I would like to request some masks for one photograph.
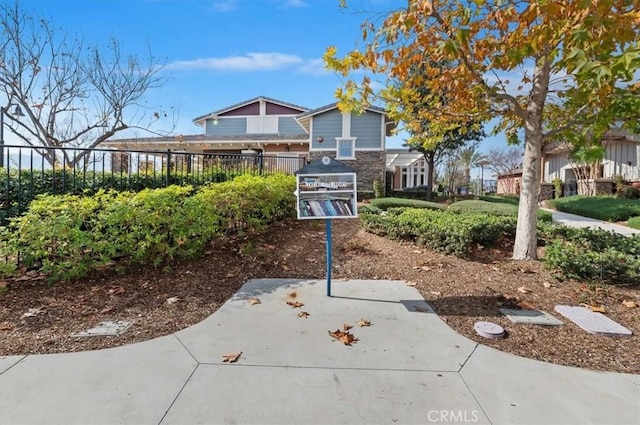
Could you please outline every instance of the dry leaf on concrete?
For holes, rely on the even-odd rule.
[[[358,340],[354,335],[349,332],[342,331],[338,329],[339,330],[333,331],[335,332],[328,331],[329,335],[334,338],[341,342],[345,345],[349,345],[349,346],[358,341]]]
[[[361,327],[367,327],[371,326],[371,322],[367,320],[361,319],[356,323]]]
[[[248,301],[250,305],[254,305],[261,304],[261,302],[258,298],[254,297],[252,297],[248,299]]]
[[[346,331],[347,331],[354,327],[353,326],[347,323],[344,323],[343,326],[343,330]]]
[[[236,352],[238,353],[233,353],[223,354],[222,357],[222,362],[234,363],[237,362],[242,354],[242,352]]]
[[[298,317],[301,318],[305,318],[305,319],[309,317],[310,315],[309,313],[305,311],[300,311],[302,312],[298,313]]]
[[[293,308],[300,308],[305,305],[304,304],[298,301],[287,301],[287,305],[291,306]]]

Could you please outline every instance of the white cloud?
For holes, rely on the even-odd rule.
[[[227,71],[243,71],[247,72],[254,71],[270,71],[282,69],[294,65],[304,63],[303,59],[296,55],[285,54],[281,53],[248,53],[243,55],[235,55],[217,58],[202,58],[193,60],[181,61],[177,61],[170,64],[167,68],[181,70],[204,70]]]
[[[315,75],[328,75],[333,72],[326,70],[324,66],[324,61],[320,58],[316,59],[309,59],[304,62],[301,66],[297,68],[297,72],[304,74]]]
[[[213,2],[212,6],[212,10],[214,11],[221,12],[229,12],[237,9],[239,5],[239,1],[237,0],[218,0]]]
[[[299,8],[306,7],[309,5],[303,0],[284,0],[279,7],[284,9],[289,8]]]

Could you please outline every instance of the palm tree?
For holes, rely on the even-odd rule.
[[[485,155],[481,154],[478,149],[480,143],[474,143],[466,147],[460,148],[457,153],[456,158],[464,170],[464,179],[466,184],[469,184],[471,179],[471,169],[478,167],[484,161],[488,159]]]

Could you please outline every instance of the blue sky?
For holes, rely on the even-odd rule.
[[[112,38],[120,40],[122,52],[143,54],[149,45],[154,55],[168,62],[164,72],[169,80],[164,86],[149,93],[147,104],[180,111],[176,133],[189,134],[199,133],[201,129],[191,122],[193,118],[238,102],[262,95],[313,108],[334,102],[334,91],[342,82],[337,76],[324,70],[321,58],[327,46],[336,45],[340,54],[352,50],[361,39],[360,23],[367,18],[407,3],[401,0],[351,0],[349,10],[339,9],[339,0],[20,0],[21,7],[29,13],[49,18],[57,25],[82,37],[87,45],[104,45]],[[506,145],[502,137],[483,141],[483,151],[494,145]],[[401,147],[403,136],[396,136],[389,141],[389,147]]]

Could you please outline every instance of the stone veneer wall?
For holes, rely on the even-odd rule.
[[[342,163],[355,169],[357,174],[357,191],[373,191],[373,181],[377,178],[384,182],[385,177],[384,173],[386,164],[384,151],[356,151],[356,160],[341,160]],[[325,156],[335,159],[336,153],[335,151],[310,151],[310,160],[313,161],[320,159]]]

